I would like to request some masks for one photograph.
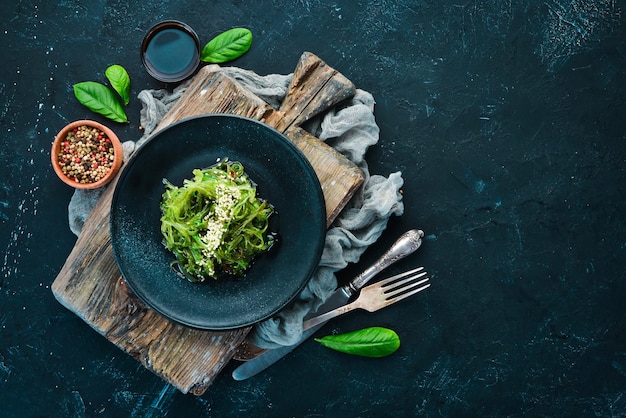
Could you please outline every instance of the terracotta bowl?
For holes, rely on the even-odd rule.
[[[101,187],[110,182],[122,166],[123,158],[123,152],[122,145],[119,139],[113,131],[107,127],[95,121],[89,120],[79,120],[66,125],[57,135],[53,143],[51,153],[51,161],[55,172],[62,181],[71,186],[78,189],[93,189]],[[110,152],[107,159],[104,153],[100,154],[96,154],[96,152],[104,151],[101,147],[97,147],[94,153],[90,154],[82,162],[78,154],[71,154],[64,151],[64,147],[69,146],[68,133],[82,126],[86,126],[91,128],[95,128],[104,133],[104,139],[108,138],[113,148],[113,161],[110,160]],[[76,163],[80,162],[82,167],[82,171],[99,169],[100,176],[93,174],[83,181],[77,181],[75,177],[65,173],[59,159],[59,155],[63,160],[63,153],[71,160],[76,159]],[[70,161],[65,162],[67,172],[71,170],[66,166]],[[108,141],[103,146],[108,149]],[[82,151],[80,155],[85,154]],[[91,143],[91,141],[84,141]]]

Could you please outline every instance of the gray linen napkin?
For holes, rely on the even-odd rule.
[[[355,96],[349,101],[331,109],[308,124],[305,128],[310,132],[333,147],[357,165],[365,175],[365,182],[328,230],[320,263],[312,278],[296,300],[272,317],[256,325],[248,336],[250,342],[262,348],[272,348],[293,344],[301,338],[303,317],[310,311],[323,303],[337,287],[336,272],[344,268],[350,263],[356,263],[366,249],[380,237],[392,215],[401,216],[404,210],[400,189],[404,182],[400,172],[391,173],[387,178],[381,175],[370,175],[365,155],[369,147],[377,143],[379,138],[379,130],[374,117],[374,99],[368,92],[357,89]],[[145,133],[136,143],[129,141],[124,143],[125,157],[128,158],[135,148],[148,139],[160,121],[186,90],[187,85],[183,84],[171,92],[164,90],[143,90],[137,95],[143,106],[139,117]],[[232,67],[224,67],[220,71],[236,80],[275,108],[279,107],[286,93],[292,74],[282,75],[275,74],[260,76],[250,71]],[[103,190],[82,191],[76,190],[69,204],[69,221],[71,230],[78,236],[86,219]]]

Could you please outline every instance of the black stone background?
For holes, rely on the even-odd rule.
[[[0,3],[0,132],[2,137],[0,151],[0,416],[36,416],[296,416],[626,416],[625,256],[626,50],[623,1],[594,0],[505,1],[278,0],[274,2],[66,0],[56,2],[7,0]],[[246,55],[230,64],[263,74],[292,72],[303,50],[313,52],[374,96],[381,141],[367,153],[372,174],[403,172],[405,214],[392,219],[381,240],[367,251],[360,265],[347,268],[340,276],[344,281],[377,258],[394,239],[409,228],[423,228],[427,236],[420,252],[390,268],[390,274],[424,264],[432,279],[432,287],[422,295],[374,314],[358,312],[336,319],[320,331],[318,336],[378,325],[395,329],[403,341],[398,353],[383,359],[366,359],[329,351],[310,340],[262,375],[240,383],[230,379],[231,364],[202,397],[180,394],[102,337],[55,300],[49,288],[76,241],[67,224],[67,205],[73,192],[55,177],[48,159],[54,134],[69,121],[90,118],[106,122],[125,140],[139,139],[139,90],[167,87],[149,78],[140,63],[139,44],[151,24],[169,18],[185,21],[199,33],[203,44],[222,31],[239,25],[252,29],[255,43]],[[131,124],[122,127],[84,109],[73,97],[72,84],[85,80],[105,82],[104,69],[114,63],[123,65],[132,77]]]

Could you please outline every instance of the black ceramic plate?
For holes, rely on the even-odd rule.
[[[316,174],[307,159],[292,142],[275,130],[257,121],[232,115],[207,115],[187,119],[172,125],[157,133],[137,151],[124,168],[113,195],[110,226],[112,246],[116,261],[129,286],[140,299],[161,315],[185,325],[203,329],[222,330],[248,326],[271,316],[290,302],[302,289],[319,263],[326,231],[326,218],[323,194]],[[207,279],[204,283],[192,283],[179,277],[169,266],[174,257],[162,244],[159,203],[164,190],[162,180],[166,178],[175,185],[182,185],[184,178],[192,178],[192,169],[208,167],[225,158],[242,163],[251,180],[256,183],[258,195],[273,204],[277,211],[274,220],[279,242],[269,252],[258,257],[244,278]]]

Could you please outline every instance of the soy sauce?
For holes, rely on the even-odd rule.
[[[142,46],[142,58],[147,71],[158,80],[166,82],[175,82],[183,80],[193,74],[199,65],[199,41],[194,31],[189,27],[181,22],[173,21],[167,21],[158,24],[150,30],[144,39]]]

